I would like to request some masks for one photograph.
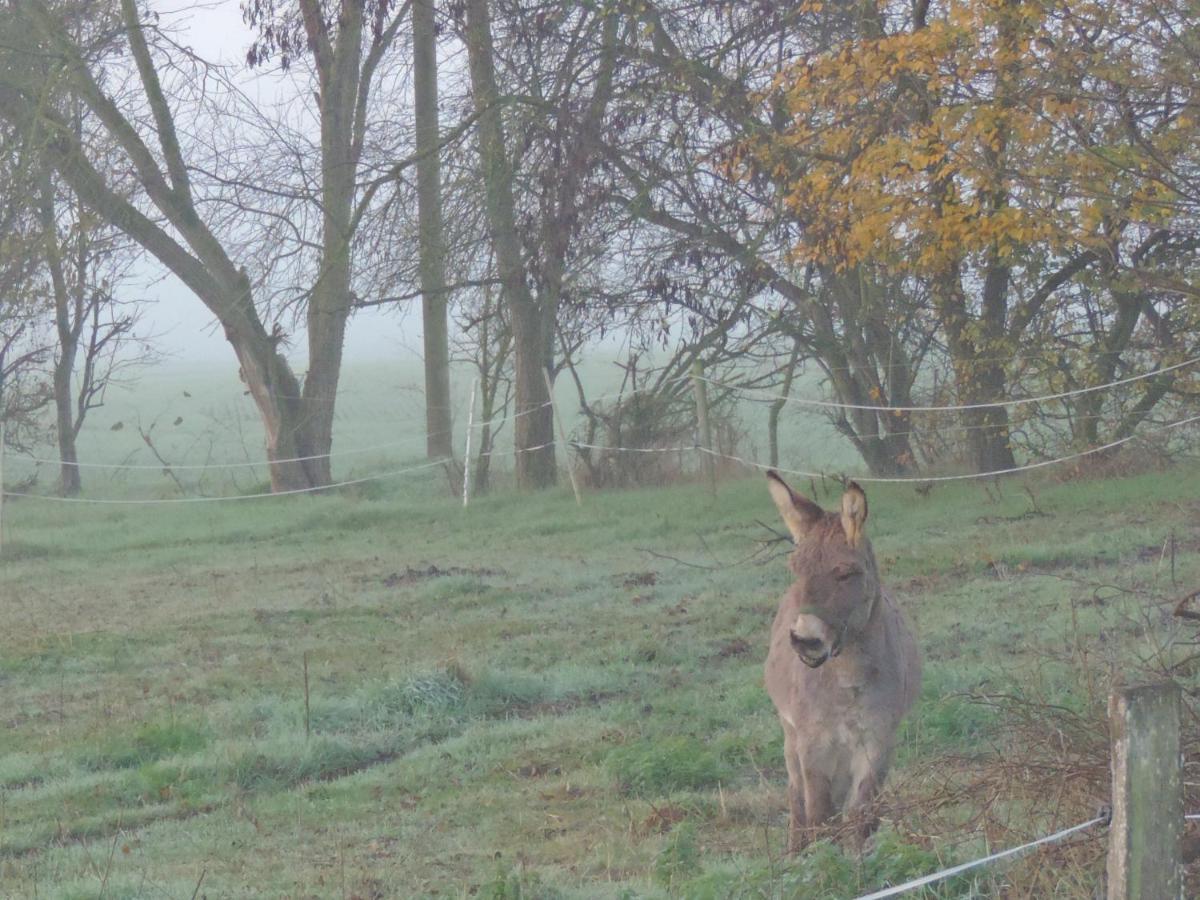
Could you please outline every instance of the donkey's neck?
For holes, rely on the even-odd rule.
[[[850,636],[841,654],[826,664],[839,683],[845,687],[860,688],[873,678],[878,669],[875,657],[875,644],[882,622],[885,602],[882,589],[877,589],[870,601],[871,609],[861,630]]]

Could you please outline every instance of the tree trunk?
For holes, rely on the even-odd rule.
[[[1091,376],[1085,386],[1094,386],[1111,382],[1115,377],[1122,353],[1126,350],[1139,321],[1145,302],[1141,295],[1122,290],[1113,285],[1112,291],[1116,306],[1116,315],[1107,331],[1094,339],[1099,346],[1094,363],[1086,368]],[[1073,424],[1073,438],[1076,449],[1082,450],[1100,445],[1100,421],[1104,402],[1111,391],[1093,391],[1079,396],[1075,404],[1075,416]],[[1147,392],[1143,397],[1153,397],[1155,403],[1165,393],[1166,387],[1160,387],[1161,393],[1154,397],[1153,385],[1142,385]]]
[[[967,444],[972,470],[978,473],[1000,472],[1015,468],[1016,462],[1011,443],[1010,424],[1007,409],[1003,407],[991,407],[983,409],[965,410],[962,421],[967,430]],[[990,402],[1005,397],[1005,381],[1002,368],[998,379],[991,377],[993,373],[989,371],[976,373],[973,385],[979,390],[974,396],[987,399],[974,402]]]
[[[433,0],[413,0],[412,9],[415,119],[417,162],[419,241],[425,379],[427,455],[431,460],[453,456],[449,366],[449,341],[447,317],[448,298],[445,281],[443,222],[440,177],[437,62],[434,5]]]
[[[79,495],[81,488],[81,480],[78,463],[72,382],[83,319],[83,296],[85,279],[82,224],[76,237],[81,246],[74,292],[68,282],[57,230],[54,191],[50,171],[43,167],[40,176],[39,210],[43,234],[45,260],[51,277],[58,347],[53,370],[53,389],[56,414],[56,433],[60,459],[60,493],[67,497]]]
[[[481,400],[481,415],[480,440],[475,465],[475,476],[473,480],[476,494],[485,494],[490,489],[490,464],[493,448],[493,434],[491,420],[495,413],[495,401],[496,391],[494,385],[489,385],[486,374],[480,378]],[[464,465],[471,465],[471,460],[464,460]]]
[[[557,477],[553,425],[553,410],[550,405],[544,373],[548,371],[544,358],[545,347],[540,310],[529,308],[513,312],[515,421],[514,426],[516,485],[522,489],[540,489],[556,485]]]
[[[884,342],[883,335],[892,336],[886,324],[872,325],[865,294],[869,278],[857,268],[849,275],[826,271],[822,278],[831,288],[827,304],[808,304],[806,309],[813,328],[818,351],[839,401],[853,407],[885,407],[889,405],[911,405],[908,368],[900,363],[908,357],[889,352],[892,348]],[[908,473],[914,464],[907,413],[894,413],[885,409],[851,408],[841,412],[835,424],[853,442],[872,475],[891,477]],[[832,314],[835,307],[841,318],[841,328],[836,327]],[[895,358],[891,365],[877,361]]]
[[[317,9],[306,0],[301,5],[318,72],[321,137],[322,246],[319,275],[308,304],[306,321],[310,363],[303,387],[297,439],[315,458],[306,462],[306,469],[315,486],[331,483],[332,426],[347,323],[350,312],[351,245],[358,156],[356,110],[359,100],[362,47],[363,7],[355,2],[341,3],[335,39],[319,20]]]
[[[478,347],[476,362],[479,373],[479,386],[481,401],[480,440],[476,459],[474,485],[477,494],[485,493],[490,487],[490,465],[495,442],[495,430],[491,422],[497,413],[500,391],[504,382],[503,371],[506,365],[511,345],[511,335],[490,287],[483,287],[483,310],[477,325]],[[504,409],[509,405],[505,399]]]
[[[984,272],[979,319],[972,335],[960,330],[952,345],[960,349],[955,368],[960,377],[962,402],[966,404],[995,403],[1008,399],[1008,380],[1003,359],[1015,349],[1008,337],[1009,300],[1011,269],[998,241],[988,248]],[[975,472],[997,472],[1017,467],[1011,443],[1008,410],[1003,405],[964,410],[963,422],[967,427],[969,452]],[[1001,114],[996,121],[994,142],[983,150],[984,159],[990,164],[995,176],[994,189],[984,193],[984,210],[995,217],[1008,208],[1010,200],[1005,171],[1010,128]],[[996,103],[1002,112],[1014,106],[1018,74],[1015,60],[1020,56],[1011,22],[1006,19],[1000,27],[999,41],[1013,61],[999,67],[995,91]]]
[[[999,403],[1007,399],[1007,378],[1003,362],[998,359],[1000,343],[995,333],[984,327],[982,340],[976,340],[968,335],[964,326],[966,318],[964,308],[956,302],[958,309],[948,312],[943,304],[943,321],[955,374],[956,394],[960,405],[977,407],[962,410],[960,420],[965,429],[968,461],[972,471],[978,473],[994,472],[1015,468],[1016,464],[1011,444],[1010,426],[1007,408],[1002,406],[977,406],[983,404]]]
[[[466,42],[474,102],[479,115],[478,130],[486,210],[505,302],[509,309],[514,343],[515,436],[516,450],[515,470],[517,486],[522,489],[537,489],[555,485],[557,477],[554,449],[553,420],[544,372],[548,371],[545,312],[529,288],[516,227],[512,172],[506,147],[494,67],[490,16],[486,0],[468,0],[466,7]]]
[[[965,405],[1001,402],[1008,399],[1008,381],[1003,358],[1010,348],[1006,327],[1008,315],[1008,295],[1011,271],[1002,261],[997,247],[990,250],[982,291],[981,314],[972,335],[959,331],[956,338],[950,341],[951,348],[958,348],[955,370],[959,375],[960,401]],[[974,472],[995,472],[1016,468],[1016,463],[1012,448],[1008,410],[1003,406],[990,406],[964,410],[962,420],[967,429],[967,444]],[[1007,195],[999,189],[993,200],[996,210],[1007,205]]]
[[[56,428],[60,462],[60,492],[62,496],[69,497],[78,495],[82,488],[76,445],[76,432],[73,419],[73,402],[72,381],[74,352],[69,360],[64,348],[60,347],[60,354],[54,365],[54,397],[56,409]]]
[[[227,339],[233,348],[240,364],[240,374],[259,410],[266,436],[266,450],[272,491],[281,492],[306,490],[329,482],[320,480],[323,473],[328,477],[328,459],[313,459],[317,454],[329,452],[312,442],[304,413],[306,404],[299,383],[286,360],[278,351],[278,337],[267,333],[255,312],[250,296],[250,281],[242,274],[240,290],[235,288],[231,299],[224,306],[222,321]]]

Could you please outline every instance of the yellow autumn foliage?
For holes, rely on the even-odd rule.
[[[1085,95],[1071,88],[1088,73],[1099,76],[1128,65],[1119,55],[1088,54],[1073,46],[1071,32],[1051,15],[1054,3],[1025,0],[959,0],[924,27],[848,41],[808,57],[782,73],[763,100],[785,110],[787,125],[779,132],[746,140],[739,150],[735,171],[770,175],[805,237],[793,251],[796,259],[845,269],[869,262],[902,272],[936,274],[979,251],[1006,259],[1036,247],[1051,253],[1102,243],[1106,224],[1117,211],[1150,223],[1167,219],[1175,198],[1160,183],[1138,183],[1138,160],[1120,158],[1130,145]],[[1195,138],[1194,122],[1184,115],[1155,135],[1155,152],[1168,155],[1185,151]]]

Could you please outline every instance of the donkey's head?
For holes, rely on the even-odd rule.
[[[839,512],[830,512],[796,493],[772,470],[767,473],[769,490],[796,545],[789,561],[795,579],[788,596],[796,612],[790,631],[791,644],[805,665],[815,668],[840,654],[844,647],[856,640],[868,624],[880,593],[877,571],[870,543],[863,531],[868,509],[865,493],[855,482],[847,484]]]

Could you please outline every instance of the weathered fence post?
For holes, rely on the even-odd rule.
[[[1109,713],[1112,748],[1112,814],[1107,868],[1108,900],[1171,900],[1182,897],[1181,842],[1184,820],[1180,755],[1180,690],[1173,682],[1117,689],[1110,698]]]
[[[712,454],[713,449],[712,432],[708,405],[707,386],[703,376],[703,365],[697,359],[692,366],[691,374],[695,398],[697,425],[701,449],[702,467],[712,493],[716,494],[716,480],[715,459]]]

